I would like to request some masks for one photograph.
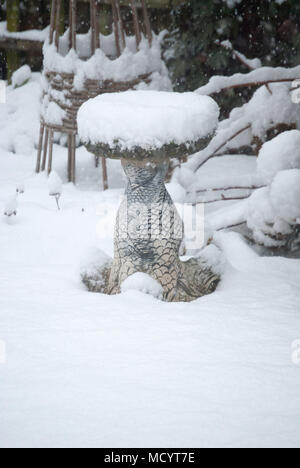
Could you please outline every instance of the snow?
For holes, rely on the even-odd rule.
[[[241,147],[252,146],[254,137],[257,137],[265,142],[266,134],[270,129],[282,124],[300,127],[300,119],[299,106],[292,102],[290,91],[290,84],[270,84],[271,94],[264,85],[256,91],[249,102],[238,108],[233,109],[229,118],[220,122],[215,136],[207,147],[202,151],[196,154],[193,159],[189,161],[188,166],[190,169],[195,170],[209,158],[213,154],[226,154],[226,151],[231,150],[238,151]]]
[[[238,4],[241,3],[242,0],[223,0],[227,5],[229,8],[233,8],[234,7]]]
[[[101,95],[83,104],[78,113],[78,129],[80,138],[83,142],[96,144],[100,142],[113,147],[119,146],[123,149],[132,149],[139,146],[145,149],[157,149],[169,143],[181,144],[194,142],[214,132],[218,122],[219,112],[218,105],[211,98],[204,96],[198,96],[194,93],[173,93],[154,91],[130,91],[123,93],[114,93]]]
[[[123,283],[121,287],[122,293],[126,293],[130,291],[136,291],[141,293],[150,295],[158,299],[162,299],[163,295],[163,289],[161,285],[155,279],[144,273],[140,272],[134,274],[126,279]]]
[[[281,67],[274,68],[270,67],[262,67],[245,74],[238,73],[232,76],[215,76],[210,79],[209,83],[199,88],[196,92],[201,95],[210,95],[215,93],[219,93],[224,89],[239,85],[245,85],[251,83],[264,83],[270,81],[286,80],[292,82],[300,76],[300,66],[298,66],[290,69]]]
[[[270,193],[270,198],[273,205],[276,209],[278,216],[288,223],[294,224],[298,221],[300,225],[300,169],[294,169],[292,170],[282,171],[277,174],[272,183]]]
[[[49,27],[48,29],[48,27],[43,30],[29,30],[18,32],[11,32],[7,31],[7,25],[6,21],[2,21],[1,23],[0,21],[0,36],[8,38],[32,41],[44,42],[48,36]]]
[[[25,190],[25,187],[24,182],[18,182],[16,186],[16,193],[20,195],[24,194]]]
[[[286,240],[285,236],[293,234],[293,226],[300,224],[300,169],[292,169],[278,172],[271,185],[256,191],[249,199],[246,214],[247,224],[249,228],[253,233],[253,237],[257,243],[270,247],[280,247],[286,245]]]
[[[4,215],[8,217],[10,217],[17,214],[18,203],[17,202],[16,195],[14,195],[7,199],[7,200],[5,204],[4,211]]]
[[[100,80],[99,82],[108,80],[118,82],[124,82],[134,80],[139,76],[150,75],[150,83],[152,73],[157,82],[157,73],[161,77],[161,81],[160,85],[162,89],[169,90],[173,88],[168,77],[168,71],[161,57],[161,41],[164,34],[156,35],[153,36],[153,43],[150,48],[147,39],[143,36],[138,51],[136,48],[135,38],[131,37],[127,38],[126,48],[122,52],[121,57],[116,57],[115,42],[114,35],[110,36],[103,41],[103,35],[100,39],[102,49],[97,50],[90,58],[86,59],[90,54],[90,38],[89,34],[80,36],[77,53],[74,49],[68,50],[68,32],[60,39],[59,51],[54,44],[45,43],[43,51],[44,53],[44,66],[45,72],[74,73],[74,83],[75,89],[81,90],[86,79]]]
[[[227,40],[220,42],[220,44],[227,49],[232,51],[233,52],[233,56],[243,62],[250,70],[254,70],[262,67],[262,63],[260,59],[256,58],[252,59],[247,58],[245,55],[234,49],[232,43],[228,40]]]
[[[287,169],[300,169],[300,130],[292,130],[290,131],[284,132],[279,135],[268,142],[265,143],[260,151],[257,163],[257,171],[266,183],[270,183],[278,172]]]
[[[49,193],[50,196],[54,196],[61,195],[62,193],[63,188],[62,187],[63,184],[61,179],[55,171],[52,171],[49,177],[48,183]]]
[[[188,304],[167,304],[133,289],[115,297],[88,293],[80,282],[81,261],[90,262],[90,248],[112,256],[114,221],[124,186],[119,161],[108,161],[110,191],[100,192],[101,168],[95,170],[92,156],[82,147],[77,153],[78,187],[66,182],[67,149],[54,144],[54,169],[64,182],[60,212],[49,197],[46,175],[34,175],[36,151],[33,147],[31,153],[13,152],[9,144],[15,136],[26,130],[31,139],[38,134],[38,115],[34,108],[39,93],[37,83],[33,81],[16,90],[8,89],[8,105],[0,107],[1,130],[0,147],[0,212],[4,212],[7,197],[22,179],[27,190],[18,199],[18,214],[10,224],[4,217],[0,220],[0,340],[6,351],[6,361],[0,359],[0,447],[258,447],[300,447],[300,384],[297,354],[300,329],[300,261],[276,257],[260,257],[235,233],[215,233],[213,244],[201,255],[219,264],[218,255],[223,257],[222,282],[214,294]],[[206,221],[215,226],[226,217],[230,220],[244,209],[244,203],[212,205],[206,211]],[[240,156],[228,158],[228,173],[236,169]],[[102,261],[103,253],[93,255],[94,261]],[[215,158],[209,162],[217,166],[224,160]],[[204,166],[199,172],[205,178]],[[241,174],[246,169],[241,162]]]
[[[23,85],[30,80],[31,76],[31,70],[29,66],[27,65],[25,65],[21,67],[12,74],[12,84],[13,88],[19,87]]]
[[[48,83],[47,72],[74,74],[73,83],[74,90],[81,91],[85,85],[86,80],[95,80],[99,82],[99,88],[109,86],[112,82],[121,83],[139,80],[141,81],[132,88],[140,90],[157,90],[168,91],[172,90],[172,85],[168,75],[168,71],[161,57],[161,44],[164,34],[154,35],[152,47],[150,48],[147,40],[143,35],[138,51],[136,45],[136,38],[132,36],[126,38],[126,47],[122,52],[120,57],[116,56],[115,34],[100,37],[101,49],[97,49],[91,57],[91,40],[90,33],[78,35],[77,52],[73,49],[69,50],[69,41],[68,30],[60,39],[58,50],[54,44],[50,45],[48,41],[44,44],[43,50],[44,54],[43,96],[41,114],[46,122],[52,125],[62,125],[66,115],[65,107],[73,107],[71,102],[67,99],[65,93],[56,90]]]
[[[269,188],[263,188],[258,190],[250,197],[247,208],[247,214],[246,218],[248,227],[252,231],[254,240],[259,244],[269,247],[274,247],[283,245],[283,243],[270,237],[278,233],[274,227],[276,215],[276,213],[270,199],[269,192]],[[285,226],[285,230],[290,228]],[[280,231],[282,230],[282,226],[280,226]]]
[[[19,154],[31,155],[38,142],[39,128],[39,109],[40,87],[40,74],[32,74],[32,77],[28,83],[23,86],[12,91],[11,87],[7,87],[6,101],[6,105],[0,105],[0,149]]]

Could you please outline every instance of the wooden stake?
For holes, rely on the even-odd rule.
[[[72,174],[72,166],[71,168],[72,162],[72,134],[69,134],[68,137],[68,181],[71,182]]]
[[[77,22],[76,13],[76,0],[71,0],[72,16],[72,37],[71,46],[75,51],[76,49],[76,20]]]
[[[60,27],[60,16],[61,4],[61,0],[57,0],[56,15],[56,21],[55,30],[56,28],[55,35],[55,45],[57,49],[59,46]]]
[[[145,0],[141,0],[142,2],[143,13],[145,26],[146,28],[146,33],[150,48],[152,45],[152,39],[153,41],[151,25],[149,16]]]
[[[53,152],[53,134],[54,134],[53,130],[50,130],[49,137],[49,149],[48,166],[48,174],[49,176],[52,170],[52,166]]]
[[[102,158],[102,165],[103,183],[103,187],[104,191],[108,190],[108,180],[107,165],[106,160],[103,156]]]
[[[135,0],[130,0],[133,18],[134,24],[135,34],[136,38],[137,50],[139,47],[139,45],[141,41],[141,35],[139,23],[138,14],[135,2]]]
[[[121,54],[120,43],[119,25],[118,18],[118,14],[115,2],[114,0],[112,2],[112,10],[113,16],[114,30],[117,53],[117,55],[119,58]]]
[[[51,11],[50,28],[49,41],[51,45],[53,43],[54,31],[55,25],[56,7],[56,0],[53,0],[51,6]]]
[[[76,182],[76,134],[72,134],[71,139],[72,139],[71,150],[71,182],[75,184]]]
[[[95,43],[95,0],[90,0],[90,19],[91,37],[91,53],[94,54],[96,48]]]
[[[72,47],[72,12],[71,1],[69,4],[69,49],[73,48]]]
[[[48,141],[49,139],[49,130],[50,129],[46,128],[44,144],[43,155],[42,167],[42,171],[45,171],[47,158]]]
[[[124,27],[121,12],[120,4],[119,0],[116,0],[116,7],[118,16],[118,20],[120,25],[121,36],[123,49],[127,48],[126,47],[126,41]]]
[[[41,169],[41,158],[43,145],[44,131],[45,127],[43,123],[41,123],[40,128],[40,132],[39,141],[37,158],[36,173],[39,173]]]
[[[98,49],[100,48],[100,32],[99,27],[100,29],[99,9],[98,0],[95,0],[95,48]]]

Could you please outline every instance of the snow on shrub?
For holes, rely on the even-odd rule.
[[[300,224],[300,168],[298,169],[282,171],[277,174],[270,188],[270,200],[275,209],[278,216],[288,223],[293,224]]]
[[[265,86],[258,89],[248,103],[239,108],[235,108],[231,113],[229,119],[222,122],[219,127],[220,132],[229,132],[231,137],[237,130],[247,126],[247,123],[251,125],[250,130],[240,135],[229,143],[228,148],[239,148],[247,145],[251,145],[254,137],[258,137],[263,141],[265,141],[266,132],[280,124],[285,124],[290,125],[295,124],[300,125],[300,117],[298,105],[292,102],[290,94],[290,83],[286,84],[271,84],[272,95]]]
[[[17,195],[21,195],[25,193],[25,186],[23,182],[19,182],[16,187],[16,191]]]
[[[22,86],[28,82],[30,80],[31,76],[31,70],[29,66],[28,65],[24,65],[14,72],[12,76],[12,87],[15,88]]]
[[[158,299],[162,299],[163,295],[163,289],[161,285],[155,280],[147,274],[143,273],[135,273],[124,281],[121,287],[122,294],[128,291],[132,291],[132,290],[141,292],[145,294],[148,294]]]
[[[90,249],[85,255],[84,261],[82,261],[80,268],[81,279],[88,291],[100,293],[104,292],[105,285],[106,285],[112,262],[111,258],[107,255],[101,250],[97,249]]]
[[[292,131],[285,132],[279,135],[270,141],[265,143],[260,151],[257,163],[257,169],[259,174],[266,183],[270,183],[278,172],[287,169],[300,169],[300,130],[290,130]]]
[[[49,195],[55,197],[56,202],[57,204],[58,210],[60,210],[59,201],[62,194],[63,186],[62,181],[56,172],[52,171],[49,177],[48,185],[49,189]]]
[[[299,242],[300,211],[300,170],[296,169],[294,170],[282,171],[277,174],[271,186],[257,190],[249,199],[246,212],[246,219],[248,227],[252,232],[254,241],[259,244],[269,247],[290,247],[293,242]]]
[[[0,148],[6,151],[18,154],[32,154],[35,149],[35,145],[37,145],[39,136],[40,104],[39,100],[40,96],[40,74],[34,74],[28,83],[21,87],[14,89],[10,86],[7,89],[7,101],[5,106],[1,106],[0,119]]]
[[[18,205],[16,195],[14,195],[8,199],[5,205],[4,211],[4,215],[8,217],[16,216],[17,214],[17,209]]]
[[[207,147],[195,155],[187,164],[190,169],[196,171],[208,160],[212,157],[218,154],[226,154],[229,150],[239,153],[240,149],[247,147],[253,147],[254,143],[262,142],[266,141],[268,131],[274,129],[280,125],[293,126],[300,129],[300,118],[299,105],[292,102],[290,91],[291,83],[270,84],[271,95],[266,86],[260,87],[254,94],[250,101],[242,106],[232,110],[228,119],[221,121],[218,126],[215,136]]]

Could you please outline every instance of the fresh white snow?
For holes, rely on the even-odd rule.
[[[48,35],[49,30],[49,26],[43,30],[29,30],[17,32],[9,32],[7,29],[7,22],[5,21],[1,21],[0,24],[0,37],[2,36],[3,37],[17,39],[21,39],[25,40],[32,41],[44,42],[46,39]]]
[[[59,195],[59,197],[62,193],[63,188],[63,184],[61,179],[55,171],[52,171],[49,177],[48,183],[49,193],[50,196],[55,196]]]
[[[12,84],[13,88],[19,87],[23,85],[30,80],[31,76],[31,70],[29,66],[28,65],[24,65],[21,67],[12,74]]]
[[[230,76],[213,76],[206,85],[201,87],[196,91],[201,95],[210,95],[215,93],[219,93],[226,88],[253,83],[264,83],[270,81],[276,81],[285,80],[291,83],[291,82],[300,77],[300,65],[293,68],[287,68],[279,67],[275,68],[269,67],[262,67],[247,73],[240,73]]]
[[[69,50],[69,43],[68,31],[60,38],[59,49],[53,44],[49,44],[47,40],[43,48],[44,58],[44,68],[45,72],[72,73],[75,75],[74,82],[75,89],[82,89],[86,79],[90,79],[102,81],[111,80],[118,82],[124,82],[134,80],[141,76],[149,74],[150,80],[157,78],[156,76],[157,72],[161,78],[161,89],[168,90],[172,89],[171,83],[168,77],[168,71],[161,57],[161,42],[164,36],[164,32],[157,36],[153,35],[153,43],[150,48],[147,40],[143,35],[138,51],[136,47],[136,40],[134,36],[126,38],[126,47],[118,58],[116,54],[115,38],[114,34],[107,37],[100,35],[101,49],[97,49],[95,53],[91,57],[91,39],[89,33],[79,37],[78,48],[76,52],[74,49]]]
[[[121,287],[122,293],[126,293],[130,291],[136,291],[153,296],[153,297],[158,299],[162,299],[163,295],[163,289],[160,283],[159,283],[148,275],[140,272],[141,273],[136,273],[126,279],[123,283]]]
[[[164,144],[175,143],[179,144],[193,142],[214,132],[218,122],[219,114],[219,108],[213,99],[206,96],[199,96],[194,93],[172,93],[156,91],[130,91],[123,93],[114,93],[101,95],[83,104],[78,113],[78,122],[79,136],[83,142],[100,143],[108,144],[112,147],[119,146],[125,149],[132,149],[138,146],[145,149],[154,148],[161,148]]]
[[[255,137],[265,141],[267,131],[271,128],[275,128],[279,125],[295,126],[300,127],[300,120],[299,105],[292,101],[290,92],[291,88],[291,83],[270,84],[271,95],[265,86],[260,87],[253,95],[249,102],[240,107],[233,109],[228,119],[222,120],[219,124],[215,136],[207,147],[190,160],[188,165],[191,169],[195,169],[215,152],[218,154],[223,154],[230,149],[235,151],[243,147],[251,146]],[[293,137],[286,137],[291,139]]]
[[[257,163],[257,172],[266,183],[270,183],[278,172],[289,169],[300,169],[300,130],[292,130],[287,132],[282,133],[268,142],[265,143],[260,151]]]
[[[8,103],[0,106],[0,214],[4,212],[5,204],[21,182],[26,188],[25,193],[18,197],[18,213],[9,224],[4,214],[0,221],[0,339],[6,350],[6,361],[0,355],[0,447],[300,447],[300,355],[298,343],[300,338],[300,261],[275,257],[261,258],[235,233],[219,232],[214,239],[224,258],[222,282],[215,293],[189,304],[168,304],[133,289],[114,297],[88,293],[79,281],[82,262],[90,261],[90,249],[112,256],[114,222],[124,185],[119,161],[108,161],[110,191],[100,192],[101,168],[95,170],[92,156],[82,147],[77,154],[78,186],[66,183],[67,149],[54,144],[54,170],[64,182],[60,212],[49,196],[47,176],[34,174],[36,151],[33,146],[38,136],[38,87],[32,82],[14,91],[8,89]],[[205,222],[215,227],[245,212],[243,203],[221,203],[207,207]],[[199,179],[211,170],[210,181],[213,185],[213,165],[227,162],[227,174],[237,175],[240,156],[212,160],[210,169],[200,168]],[[27,136],[32,146],[30,152],[17,151],[14,143],[20,135]],[[246,178],[246,163],[254,178],[256,166],[245,156],[239,170]],[[217,260],[215,246],[205,252],[209,259]],[[170,189],[176,192],[176,180]]]

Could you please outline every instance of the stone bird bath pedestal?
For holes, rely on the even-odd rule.
[[[162,285],[164,301],[191,301],[214,291],[220,279],[207,265],[197,259],[192,259],[186,262],[180,260],[179,253],[184,235],[183,223],[165,186],[164,181],[169,165],[170,158],[181,158],[187,154],[191,154],[205,147],[213,135],[218,122],[219,112],[217,104],[210,98],[197,95],[193,93],[172,93],[145,91],[130,91],[130,92],[102,95],[85,103],[81,108],[78,115],[79,136],[89,151],[100,157],[120,159],[127,177],[126,193],[118,213],[115,234],[114,259],[102,262],[93,274],[85,273],[82,278],[89,290],[110,294],[120,294],[122,283],[130,276],[139,272],[147,274]]]

